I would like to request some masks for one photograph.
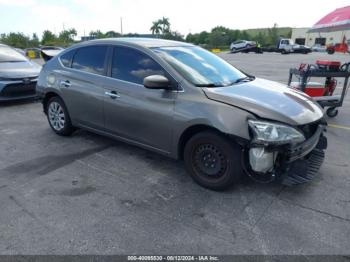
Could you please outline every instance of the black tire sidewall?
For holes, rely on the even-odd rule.
[[[205,131],[207,132],[202,132],[195,135],[187,142],[184,152],[184,156],[185,166],[188,172],[195,181],[202,186],[214,190],[222,190],[227,188],[231,186],[236,182],[237,182],[243,173],[241,162],[241,149],[239,145],[220,134],[210,131]],[[225,173],[220,178],[216,179],[210,178],[206,178],[198,173],[194,167],[193,162],[193,151],[200,145],[209,143],[214,145],[227,157],[227,168]]]
[[[62,99],[58,97],[53,97],[48,101],[46,111],[47,115],[47,119],[49,123],[50,126],[55,133],[59,135],[66,136],[70,135],[74,131],[74,127],[72,125],[70,117],[67,109]],[[58,131],[52,125],[49,119],[49,115],[48,110],[51,103],[52,103],[55,102],[59,104],[62,108],[65,115],[65,119],[64,128]]]

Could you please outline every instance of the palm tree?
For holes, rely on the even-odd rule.
[[[152,34],[160,34],[164,35],[170,32],[170,23],[169,18],[163,17],[161,18],[163,19],[158,19],[157,21],[153,21],[153,24],[151,28],[150,29],[152,32]]]
[[[159,25],[162,25],[162,34],[168,33],[170,30],[170,23],[169,18],[164,17],[161,19],[157,21],[161,24]]]
[[[151,28],[150,29],[152,32],[152,34],[160,34],[160,33],[162,30],[162,28],[160,24],[160,20],[156,20],[158,21],[153,21],[153,24]]]

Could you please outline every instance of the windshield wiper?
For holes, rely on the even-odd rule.
[[[223,85],[219,84],[210,83],[206,84],[196,84],[197,87],[223,87]]]
[[[245,76],[247,77],[243,77],[238,79],[233,82],[232,83],[232,84],[236,84],[242,82],[246,82],[255,80],[255,77],[253,76]]]

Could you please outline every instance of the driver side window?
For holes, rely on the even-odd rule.
[[[113,53],[112,64],[111,77],[121,80],[143,85],[143,81],[145,77],[152,75],[165,75],[165,73],[161,66],[149,56],[135,49],[126,47],[120,47],[115,47]]]

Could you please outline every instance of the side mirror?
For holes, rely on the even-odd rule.
[[[169,89],[171,84],[171,83],[169,80],[169,79],[162,75],[150,75],[152,76],[145,77],[143,83],[146,88],[153,89]]]

